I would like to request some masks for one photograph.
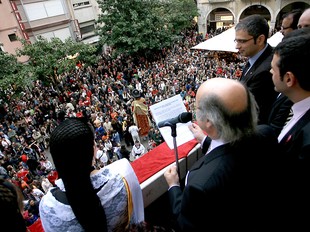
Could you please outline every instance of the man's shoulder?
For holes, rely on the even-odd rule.
[[[266,48],[262,53],[257,59],[256,61],[258,61],[260,63],[271,63],[271,61],[273,57],[273,48],[268,44]]]
[[[272,47],[268,44],[265,50],[262,54],[261,56],[264,60],[266,62],[271,62],[271,61],[273,57],[274,51],[273,47]]]

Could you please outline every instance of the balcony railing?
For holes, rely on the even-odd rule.
[[[140,184],[142,191],[144,203],[144,207],[146,208],[151,204],[161,197],[161,196],[167,192],[168,188],[168,186],[166,182],[164,177],[164,173],[167,167],[171,165],[175,165],[175,163],[171,163],[173,164],[167,164],[167,166],[158,172],[154,173],[151,177],[141,183]],[[181,179],[185,178],[187,172],[191,167],[202,155],[201,149],[200,148],[200,144],[197,144],[188,154],[185,158],[179,159],[180,177]],[[142,168],[148,168],[146,164],[145,166],[141,167]],[[143,157],[138,158],[142,160]]]
[[[59,25],[65,24],[70,22],[70,19],[68,19],[67,15],[57,15],[59,16],[55,16],[32,21],[24,21],[23,23],[25,27],[26,30],[30,30],[34,31],[43,29],[49,27],[47,28],[53,27]]]

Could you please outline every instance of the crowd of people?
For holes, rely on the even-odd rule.
[[[29,208],[30,201],[34,201],[36,206],[41,197],[55,184],[58,174],[53,165],[47,158],[46,152],[49,148],[50,133],[66,118],[75,117],[88,117],[95,129],[96,135],[95,139],[98,147],[95,166],[99,168],[124,157],[132,161],[160,144],[164,141],[150,114],[146,110],[149,106],[176,94],[180,94],[188,111],[192,111],[196,90],[203,81],[215,77],[238,78],[243,63],[228,62],[224,59],[211,59],[211,52],[191,50],[193,46],[202,41],[201,37],[194,29],[183,34],[183,38],[170,49],[163,50],[157,60],[151,61],[122,56],[112,59],[108,50],[100,56],[99,62],[91,67],[79,66],[73,71],[56,76],[57,84],[44,85],[44,83],[38,80],[34,82],[32,87],[26,87],[17,99],[14,87],[4,90],[5,97],[1,99],[0,119],[1,117],[0,131],[1,135],[0,164],[1,175],[9,179],[21,189],[26,203],[25,211]],[[136,111],[143,111],[148,116],[144,120],[145,124],[139,127]],[[141,141],[147,141],[148,146],[144,147]],[[38,217],[38,210],[34,215]]]
[[[188,112],[192,112],[196,109],[198,124],[193,124],[192,130],[198,141],[208,147],[204,151],[209,153],[224,145],[231,144],[234,160],[227,160],[238,166],[240,157],[250,162],[255,166],[251,172],[257,184],[263,184],[254,171],[259,169],[256,159],[250,161],[244,156],[247,152],[246,147],[258,148],[255,154],[262,151],[262,147],[250,140],[240,140],[243,136],[247,139],[256,133],[255,128],[256,123],[273,125],[268,118],[273,103],[277,98],[277,91],[282,93],[294,102],[293,111],[300,112],[300,106],[294,106],[297,102],[307,98],[309,90],[305,77],[293,68],[286,70],[290,63],[298,65],[285,51],[286,44],[293,43],[293,38],[284,39],[274,55],[267,42],[269,26],[261,16],[251,16],[236,25],[236,47],[240,53],[232,55],[233,59],[227,60],[211,52],[194,50],[190,48],[202,41],[202,37],[194,30],[186,31],[180,40],[170,49],[164,49],[153,62],[146,59],[120,56],[112,60],[109,50],[100,55],[99,63],[93,66],[77,66],[75,70],[57,76],[55,84],[45,85],[40,81],[35,81],[32,87],[26,88],[18,98],[13,98],[14,88],[5,90],[5,98],[1,99],[0,123],[0,176],[15,185],[22,193],[24,200],[23,216],[27,225],[31,225],[40,216],[39,205],[41,199],[49,193],[52,187],[61,186],[69,192],[67,196],[79,223],[78,228],[93,228],[93,224],[77,206],[82,199],[74,195],[76,189],[70,169],[66,169],[71,162],[82,168],[79,163],[83,158],[80,146],[64,149],[65,143],[54,134],[61,137],[61,126],[67,130],[72,129],[71,125],[66,125],[65,121],[71,118],[74,125],[89,133],[93,127],[94,138],[90,137],[88,149],[83,152],[90,154],[83,170],[92,172],[96,169],[94,176],[102,175],[97,173],[102,167],[126,157],[130,161],[138,158],[149,150],[161,144],[163,140],[148,110],[149,106],[179,93]],[[177,226],[184,230],[199,228],[204,220],[196,214],[192,214],[192,209],[182,205],[173,210],[180,224]],[[195,198],[200,207],[203,201],[195,185],[195,180],[188,176],[188,184],[189,206],[196,206],[190,202]],[[170,168],[165,175],[171,189],[180,197],[182,192],[172,187],[178,186],[178,180],[169,176],[178,172]],[[240,170],[230,172],[239,181],[226,183],[235,183],[240,187],[250,176],[240,182],[240,173],[251,170],[244,161]],[[57,172],[54,166],[47,158],[45,152],[53,145],[57,167]],[[288,75],[286,82],[287,88],[279,84],[275,78],[276,68],[280,69],[280,75]],[[95,197],[90,189],[86,188],[87,193],[93,204],[83,204],[84,208],[90,210],[90,205],[94,205],[101,199]],[[283,132],[277,128],[280,134],[278,139],[280,144],[284,141],[293,141],[295,137],[287,138],[285,134],[293,125]],[[309,39],[305,33],[296,37],[303,48],[309,48],[304,38]],[[99,215],[109,216],[108,206],[95,208]],[[306,176],[306,170],[301,168],[299,162],[294,158],[294,169]],[[118,179],[121,192],[129,191],[125,181]],[[73,118],[86,118],[90,123],[89,127],[78,121],[74,122]],[[109,220],[101,226],[105,230],[116,226]],[[48,222],[49,208],[45,207],[45,225],[50,226],[53,222]],[[78,156],[68,155],[64,164],[60,161],[72,149]],[[88,174],[83,172],[80,177],[88,187],[92,184],[84,178]],[[304,159],[308,159],[304,150],[294,147]],[[202,129],[209,134],[211,140],[207,140],[201,133]],[[299,54],[300,48],[295,44],[298,56],[304,58],[304,54]],[[57,185],[59,174],[65,183]],[[306,108],[295,121],[308,113]],[[147,149],[141,144],[141,140],[148,141]],[[256,102],[260,109],[256,118],[255,106]],[[241,100],[240,105],[232,103],[232,99]],[[198,197],[190,197],[192,191],[197,191]],[[72,131],[73,134],[84,136],[80,131]],[[287,154],[288,158],[295,155],[289,150]],[[92,151],[96,151],[95,159],[92,161]],[[232,188],[232,196],[237,196],[237,192]],[[235,212],[227,211],[227,218]],[[229,79],[240,79],[241,84]],[[105,191],[100,184],[98,192]],[[303,71],[303,59],[299,68]],[[249,210],[245,202],[243,210]],[[254,185],[249,190],[258,190]],[[228,80],[227,84],[217,80]],[[281,56],[288,56],[288,62]],[[238,150],[244,155],[238,157]],[[284,66],[276,66],[283,61]],[[218,114],[216,106],[222,111]],[[207,186],[202,192],[208,192]],[[279,55],[283,60],[277,61]],[[245,65],[247,70],[241,71]],[[301,187],[294,182],[296,188]],[[227,109],[233,109],[230,114]],[[231,125],[225,122],[229,119]],[[240,136],[234,137],[234,132]],[[268,181],[265,186],[271,186]],[[245,59],[249,58],[246,66]],[[92,147],[92,140],[96,149]],[[208,109],[202,108],[210,105]],[[82,137],[77,141],[82,142]],[[67,222],[63,222],[64,228]]]

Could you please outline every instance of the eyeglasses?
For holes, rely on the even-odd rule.
[[[253,37],[249,39],[235,39],[234,42],[236,43],[243,44],[255,38]]]
[[[282,26],[281,25],[281,30],[285,30],[291,28],[291,26],[286,27]]]

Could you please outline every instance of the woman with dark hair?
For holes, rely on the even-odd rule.
[[[22,203],[23,197],[21,191],[13,184],[7,179],[0,178],[0,209],[1,207],[0,214],[1,221],[2,226],[1,231],[27,232],[26,224],[24,219],[22,215],[23,207],[23,201]]]
[[[40,215],[45,232],[56,231],[125,231],[131,223],[138,223],[144,220],[144,212],[142,194],[140,186],[136,176],[128,160],[122,159],[99,170],[94,169],[93,166],[95,159],[96,149],[94,131],[91,124],[80,118],[67,118],[52,132],[50,139],[50,151],[57,171],[60,179],[56,180],[57,187],[50,189],[40,202]]]

